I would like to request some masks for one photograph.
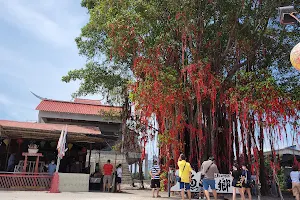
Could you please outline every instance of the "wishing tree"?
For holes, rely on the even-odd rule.
[[[263,0],[245,0],[241,1],[229,0],[167,0],[161,1],[153,0],[82,0],[82,6],[87,8],[90,16],[89,21],[76,41],[81,54],[88,58],[86,68],[71,71],[62,81],[81,80],[81,86],[75,95],[82,95],[100,93],[107,98],[108,102],[122,101],[126,108],[126,118],[130,117],[129,102],[133,103],[139,112],[139,123],[146,127],[139,132],[141,140],[145,142],[152,138],[147,130],[152,128],[149,124],[149,118],[154,115],[159,125],[159,134],[160,156],[167,160],[176,159],[182,151],[188,156],[190,162],[200,166],[201,162],[211,154],[215,157],[221,172],[228,173],[233,163],[252,162],[258,177],[264,177],[264,158],[263,151],[266,145],[274,150],[278,143],[287,140],[298,141],[300,97],[299,89],[300,83],[300,74],[289,64],[289,52],[299,39],[299,27],[282,27],[277,20],[277,7],[284,5],[285,1]],[[262,187],[266,190],[266,178],[261,178]],[[285,131],[288,125],[290,132]]]

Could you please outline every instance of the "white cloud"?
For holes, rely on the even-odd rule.
[[[81,15],[73,14],[68,11],[74,3],[80,3],[80,1],[73,1],[73,3],[65,0],[61,1],[55,0],[57,1],[32,1],[28,0],[24,1],[18,0],[0,0],[0,17],[8,22],[17,26],[20,30],[24,29],[40,39],[50,44],[58,45],[60,47],[67,47],[74,46],[74,38],[80,33],[80,29],[86,21],[87,17],[86,13],[82,12]]]
[[[1,106],[10,105],[12,103],[6,95],[0,93],[0,104]]]
[[[37,112],[34,110],[40,101],[29,92],[32,91],[43,97],[61,100],[71,100],[71,93],[75,92],[79,86],[79,82],[75,82],[67,84],[61,81],[61,77],[67,74],[68,71],[72,69],[82,67],[84,63],[83,59],[78,56],[74,39],[80,34],[80,29],[87,23],[88,16],[84,9],[80,7],[80,0],[0,0],[0,23],[2,34],[0,38],[0,77],[0,118],[25,121],[37,119]],[[98,97],[93,96],[88,98],[96,99]]]
[[[1,28],[0,64],[0,118],[25,121],[28,120],[37,120],[37,114],[35,109],[39,102],[30,92],[30,90],[42,96],[55,99],[67,100],[71,100],[71,93],[75,92],[79,86],[78,82],[68,84],[61,82],[61,77],[67,74],[68,71],[75,68],[82,67],[84,63],[77,53],[74,38],[80,34],[80,29],[86,23],[88,16],[80,6],[80,0],[21,0],[0,0],[0,24]]]
[[[78,82],[68,84],[61,82],[61,77],[67,73],[70,67],[59,68],[55,66],[49,61],[32,60],[28,60],[20,54],[0,47],[0,61],[6,61],[9,65],[2,64],[0,74],[3,78],[8,76],[12,77],[11,82],[15,85],[17,84],[24,91],[32,91],[36,92],[41,95],[50,95],[54,98],[56,96],[60,98],[66,98],[66,100],[71,99],[70,94],[75,91],[76,91],[79,86]],[[0,91],[4,89],[3,87]]]

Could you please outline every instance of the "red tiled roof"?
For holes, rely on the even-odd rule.
[[[56,131],[63,131],[61,130],[65,128],[65,125],[63,124],[50,124],[40,123],[24,122],[12,121],[4,120],[0,120],[0,127],[7,128],[9,127],[14,128],[19,128],[37,130]],[[67,127],[67,131],[70,133],[87,134],[99,135],[102,133],[101,132],[98,127],[91,127],[72,125],[68,125]]]
[[[89,104],[94,105],[102,105],[100,100],[93,100],[87,99],[75,98],[74,102],[77,103]]]
[[[116,112],[120,112],[122,111],[122,107],[118,107],[102,105],[89,104],[85,103],[63,101],[49,100],[44,100],[37,106],[36,110],[52,112],[69,113],[79,114],[90,115],[99,115],[101,111],[105,111],[107,112],[112,110]]]

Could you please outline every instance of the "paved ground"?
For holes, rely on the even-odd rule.
[[[128,190],[124,193],[119,194],[115,193],[114,194],[106,193],[99,193],[95,192],[79,193],[66,193],[52,194],[45,192],[22,192],[4,191],[0,191],[0,199],[3,200],[97,200],[101,199],[108,200],[121,200],[119,199],[126,200],[154,200],[151,196],[151,192],[148,190]],[[167,199],[167,193],[162,193],[162,198],[157,199],[157,200],[162,199]],[[262,200],[272,200],[276,198],[272,198],[262,197]],[[181,199],[177,196],[176,197],[172,197],[169,199]],[[285,200],[291,200],[294,198],[285,198]],[[228,197],[226,198],[230,199],[232,198]]]

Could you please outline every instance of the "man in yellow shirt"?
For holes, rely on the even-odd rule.
[[[192,169],[190,163],[186,161],[185,155],[183,154],[182,153],[179,157],[178,161],[180,185],[182,199],[184,199],[185,193],[184,188],[187,191],[189,200],[191,200],[191,196],[190,185],[191,181]]]

